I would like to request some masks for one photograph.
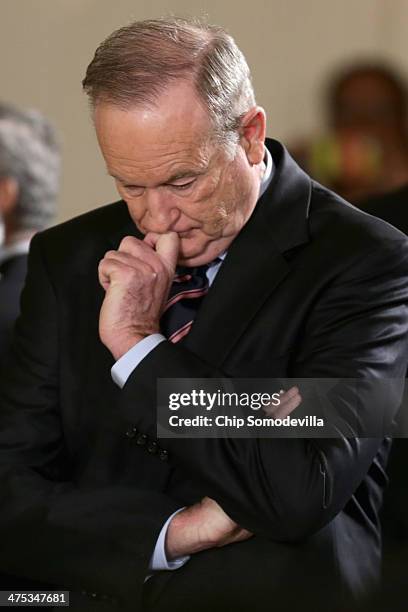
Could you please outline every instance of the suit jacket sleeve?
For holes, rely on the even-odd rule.
[[[120,485],[92,490],[77,487],[71,459],[64,443],[64,426],[59,408],[59,334],[54,291],[42,259],[40,241],[35,238],[32,243],[27,282],[22,298],[22,316],[19,320],[11,362],[1,382],[0,437],[0,512],[1,570],[55,584],[63,584],[73,589],[105,594],[114,598],[127,595],[137,605],[157,537],[164,522],[180,506],[167,496]]]
[[[160,439],[160,445],[168,449],[175,461],[202,483],[209,496],[213,497],[236,522],[255,533],[278,540],[299,540],[322,528],[342,509],[366,475],[382,441],[364,436],[368,430],[363,411],[361,438],[341,436],[335,439]],[[291,365],[290,376],[298,378],[363,378],[370,386],[370,380],[391,379],[386,397],[382,398],[388,408],[388,418],[390,422],[400,402],[406,369],[408,328],[408,251],[406,241],[402,238],[377,244],[375,249],[362,249],[344,265],[342,274],[319,296],[304,325],[304,334]],[[155,397],[156,379],[161,378],[186,378],[225,377],[227,373],[218,371],[182,346],[164,342],[151,352],[132,374],[123,390],[122,408],[128,420],[151,436],[156,433]],[[365,406],[366,415],[371,411]]]

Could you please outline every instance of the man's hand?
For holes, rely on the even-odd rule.
[[[167,530],[165,547],[168,560],[198,552],[210,548],[223,546],[250,538],[253,534],[236,524],[213,499],[206,497],[199,502],[181,511],[172,519]]]
[[[280,403],[277,407],[272,404],[269,406],[264,406],[263,410],[267,415],[272,417],[282,419],[290,415],[300,404],[302,400],[299,389],[295,386],[286,391],[280,390]]]
[[[175,232],[164,234],[148,234],[143,241],[129,236],[123,239],[117,251],[108,251],[99,264],[99,280],[106,293],[100,313],[99,332],[101,340],[117,360],[138,342],[148,335],[159,331],[160,316],[173,279],[179,251],[179,237]]]
[[[252,533],[242,528],[233,521],[213,499],[206,497],[200,502],[178,513],[172,520],[169,525],[166,537],[166,555],[169,560],[201,551],[209,548],[218,547],[245,540],[251,537]],[[293,387],[286,391],[281,391],[281,400],[279,406],[264,407],[265,413],[276,418],[284,418],[290,414],[300,405],[302,398],[297,387]]]

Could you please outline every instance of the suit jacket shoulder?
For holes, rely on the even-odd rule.
[[[121,237],[131,234],[140,236],[135,225],[131,221],[125,202],[121,200],[98,208],[64,222],[37,234],[32,240],[32,244],[39,247],[44,256],[48,273],[53,278],[60,278],[61,272],[71,270],[76,273],[85,272],[91,268],[94,272],[95,267],[108,249],[118,248]]]
[[[332,241],[332,248],[338,249],[339,254],[351,255],[355,252],[362,251],[366,248],[370,250],[380,247],[390,241],[396,241],[408,245],[406,238],[403,233],[383,220],[371,215],[369,211],[364,211],[345,201],[341,197],[327,189],[317,183],[313,182],[309,229],[312,240],[321,239],[328,245]]]

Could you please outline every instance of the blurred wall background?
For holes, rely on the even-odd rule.
[[[268,134],[289,143],[297,136],[316,132],[323,123],[322,85],[333,69],[354,59],[372,57],[388,60],[407,77],[408,73],[408,0],[253,0],[241,3],[230,0],[0,0],[0,30],[1,84],[0,99],[24,107],[36,107],[53,121],[60,133],[63,149],[63,178],[59,209],[59,221],[118,198],[111,180],[107,175],[95,141],[85,97],[81,90],[81,79],[98,43],[114,29],[133,20],[170,14],[207,16],[209,21],[225,26],[235,38],[246,55],[252,70],[258,102],[266,108],[268,115]]]

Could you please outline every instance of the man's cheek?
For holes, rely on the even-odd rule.
[[[126,202],[129,214],[135,224],[139,227],[139,225],[142,221],[145,214],[145,210],[140,201],[136,202],[127,196]]]
[[[194,198],[195,202],[202,204],[206,203],[211,205],[211,202],[219,198],[222,191],[220,183],[214,179],[208,179],[208,180],[198,185],[196,189],[194,194]]]
[[[215,236],[219,235],[228,223],[228,217],[224,209],[217,209],[212,216],[204,226],[204,230],[207,235],[211,236]]]

